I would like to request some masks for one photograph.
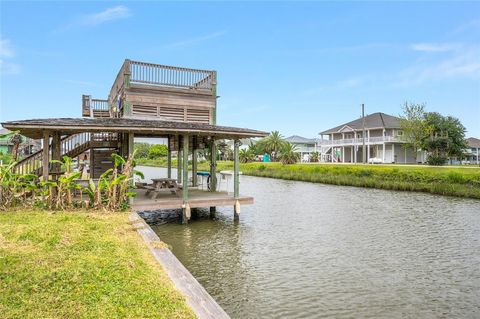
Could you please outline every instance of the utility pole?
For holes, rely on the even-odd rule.
[[[363,143],[362,156],[362,161],[365,165],[366,161],[366,153],[365,136],[365,116],[364,109],[364,105],[362,102],[362,139]]]

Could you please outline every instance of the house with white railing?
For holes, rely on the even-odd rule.
[[[415,156],[413,149],[405,146],[403,138],[403,132],[400,125],[400,118],[379,112],[371,114],[324,131],[320,133],[319,148],[321,156],[321,161],[326,162],[363,163],[363,147],[364,143],[367,162],[392,163],[408,163],[425,162],[425,152],[420,152]]]
[[[296,135],[293,135],[284,139],[295,146],[295,148],[294,152],[299,154],[301,162],[306,162],[310,161],[310,157],[313,152],[317,152],[318,143],[318,139],[308,138]]]

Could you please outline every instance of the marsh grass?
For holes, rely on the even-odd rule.
[[[23,211],[0,212],[0,311],[2,318],[194,318],[181,294],[177,291],[161,267],[156,263],[146,246],[128,221],[128,213],[123,213]]]
[[[283,165],[279,163],[256,163],[240,163],[240,169],[244,175],[310,182],[340,185],[406,191],[413,191],[452,196],[473,198],[480,199],[480,168],[448,167],[438,167],[411,165],[407,166],[395,165],[360,165],[304,164]],[[217,165],[217,171],[233,169],[233,162],[219,161]],[[209,171],[208,163],[200,163],[198,169]],[[151,165],[155,166],[165,166],[163,165]]]

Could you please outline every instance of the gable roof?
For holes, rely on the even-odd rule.
[[[471,137],[466,139],[467,143],[470,148],[480,148],[480,139],[475,138]]]
[[[293,135],[284,139],[290,143],[300,143],[311,144],[315,144],[317,140],[303,137],[297,135]]]
[[[382,128],[400,128],[400,118],[380,112],[378,112],[365,116],[365,129]],[[345,127],[350,127],[353,131],[362,130],[363,126],[362,122],[362,118],[360,118],[347,123],[345,123],[325,131],[319,133],[322,134],[326,134],[339,133],[341,129]]]

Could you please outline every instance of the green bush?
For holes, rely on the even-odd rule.
[[[166,145],[155,144],[150,147],[148,154],[148,158],[153,159],[161,157],[166,157],[168,153],[168,149]]]

